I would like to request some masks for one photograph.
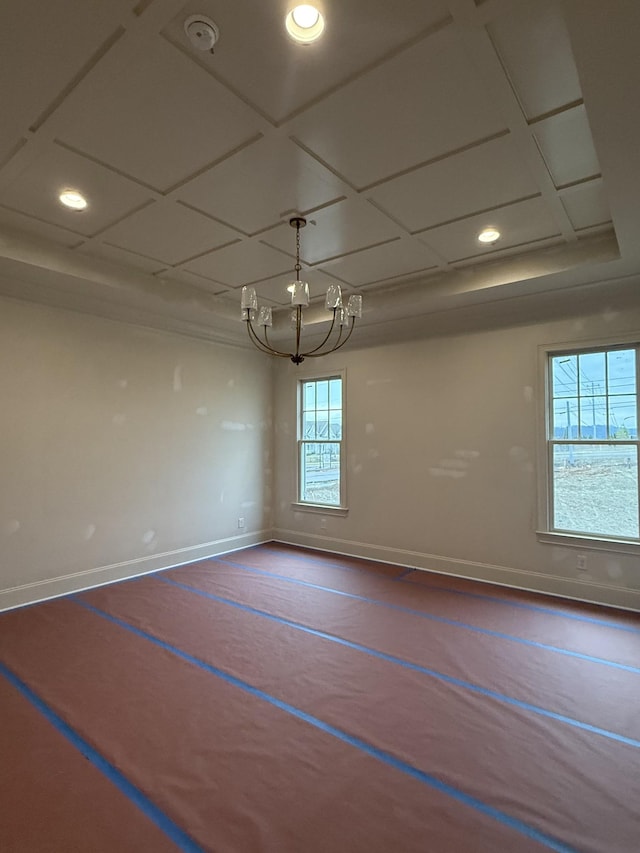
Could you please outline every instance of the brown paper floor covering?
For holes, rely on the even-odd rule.
[[[640,621],[637,615],[273,543],[0,615],[0,849],[5,853],[75,851],[216,851],[220,853],[481,853],[557,850],[566,853],[637,853],[640,846]]]

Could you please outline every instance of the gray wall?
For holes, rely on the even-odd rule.
[[[0,490],[0,607],[233,548],[270,535],[272,364],[259,354],[46,307],[0,299],[0,430],[2,454],[2,482]],[[245,517],[245,530],[238,530],[238,517]]]
[[[278,365],[275,400],[277,484],[275,534],[281,540],[590,599],[640,608],[640,563],[638,556],[539,542],[537,536],[537,410],[542,391],[539,380],[538,345],[565,342],[576,342],[640,329],[640,311],[628,305],[624,310],[611,310],[585,317],[427,339],[354,351],[344,350],[309,366]],[[290,504],[295,494],[295,384],[308,371],[329,371],[346,368],[347,396],[347,516],[303,512]],[[587,554],[588,577],[577,573],[577,554]]]

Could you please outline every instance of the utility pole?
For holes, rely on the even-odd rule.
[[[570,404],[568,400],[566,402],[567,430],[567,438],[570,439],[572,438],[571,433],[571,427]],[[574,464],[573,447],[572,444],[568,444],[568,463],[572,468]]]

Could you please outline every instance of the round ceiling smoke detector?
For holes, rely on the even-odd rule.
[[[216,24],[206,16],[198,14],[190,16],[184,23],[184,30],[186,35],[193,47],[200,51],[213,53],[213,49],[219,38],[219,30]]]

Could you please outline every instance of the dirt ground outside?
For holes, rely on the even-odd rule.
[[[638,499],[638,470],[636,465],[603,463],[601,464],[562,468],[554,472],[555,487],[554,502],[554,528],[635,539],[639,536]]]

